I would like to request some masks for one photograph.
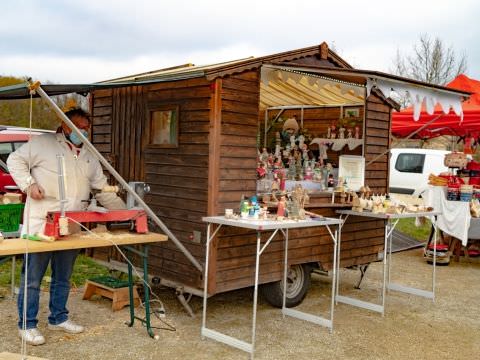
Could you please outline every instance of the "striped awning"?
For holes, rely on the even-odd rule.
[[[281,69],[264,65],[261,72],[260,95],[260,110],[268,108],[283,106],[307,106],[336,105],[340,106],[345,105],[364,105],[365,86],[359,84],[351,83],[327,77],[286,68]]]

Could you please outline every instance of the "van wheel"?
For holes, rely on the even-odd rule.
[[[286,305],[286,307],[294,307],[301,303],[305,297],[311,283],[310,275],[311,271],[311,267],[306,264],[301,265],[293,265],[289,267],[287,274]],[[278,281],[262,285],[260,288],[262,295],[268,303],[275,307],[280,308],[282,307],[283,297],[283,280]]]

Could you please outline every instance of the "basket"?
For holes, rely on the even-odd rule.
[[[24,203],[18,204],[10,204],[0,205],[0,231],[5,232],[15,232],[19,230],[19,226],[22,216],[22,212],[24,208]]]
[[[446,167],[453,168],[465,168],[467,165],[468,161],[466,155],[466,154],[458,152],[453,152],[449,154],[446,154],[444,160],[444,164]]]

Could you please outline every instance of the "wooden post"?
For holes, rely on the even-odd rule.
[[[207,210],[208,216],[213,216],[218,215],[219,177],[221,132],[222,120],[222,102],[221,98],[222,88],[222,78],[217,78],[212,82],[213,92],[211,99],[210,112],[209,150],[208,175],[208,199]],[[208,293],[211,294],[215,293],[216,287],[216,277],[217,239],[213,239],[210,245],[209,252]]]
[[[222,78],[218,78],[212,83],[213,93],[211,98],[210,113],[209,149],[208,176],[208,201],[207,210],[208,216],[213,216],[217,215],[218,207],[219,177],[220,151],[222,112],[222,102],[221,98],[222,88]]]

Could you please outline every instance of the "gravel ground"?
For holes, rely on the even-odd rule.
[[[448,266],[437,267],[437,301],[433,303],[427,299],[392,291],[387,298],[386,316],[343,304],[336,305],[333,335],[325,328],[293,318],[282,318],[279,309],[272,308],[260,297],[257,320],[256,359],[478,359],[480,352],[480,263],[452,263]],[[128,318],[128,309],[113,313],[108,300],[99,298],[89,301],[81,301],[82,289],[72,292],[70,306],[72,319],[86,326],[86,333],[74,336],[48,331],[46,325],[48,294],[43,293],[39,327],[46,337],[47,343],[42,346],[28,348],[28,354],[49,359],[186,359],[248,359],[247,353],[210,340],[200,340],[201,299],[194,297],[190,303],[198,316],[192,320],[177,301],[171,289],[158,289],[158,294],[164,302],[167,312],[166,320],[176,328],[175,332],[159,330],[159,340],[150,339],[140,324],[136,323],[132,329],[123,324]],[[208,327],[248,340],[250,336],[252,288],[214,296],[209,300]],[[391,279],[428,289],[430,282],[431,266],[426,264],[422,257],[419,249],[393,255],[394,273]],[[341,294],[377,301],[382,267],[380,263],[375,263],[370,268],[360,290],[352,288],[358,277],[358,271],[342,270]],[[20,352],[20,342],[17,336],[15,303],[8,297],[0,301],[0,351]],[[324,315],[328,309],[330,282],[329,277],[313,274],[311,290],[299,309]],[[156,319],[154,325],[160,324]]]

